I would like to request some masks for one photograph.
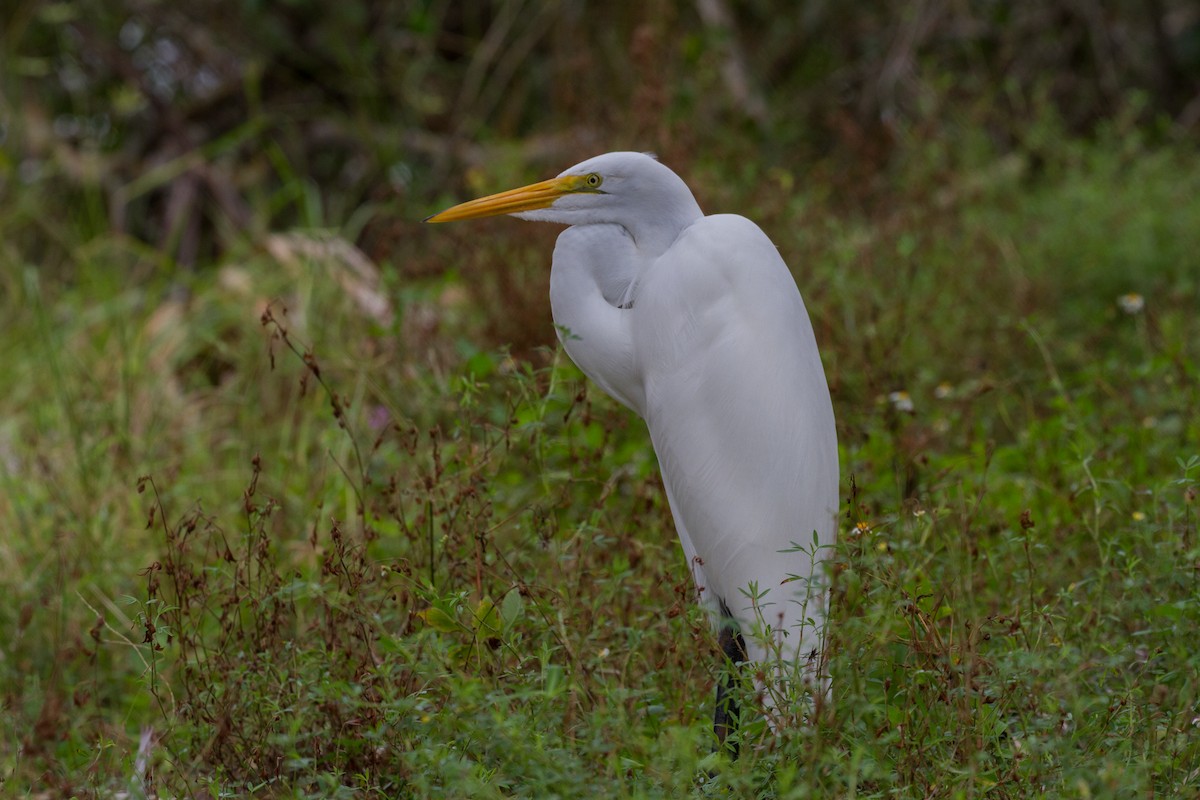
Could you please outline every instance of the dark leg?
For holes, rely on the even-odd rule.
[[[734,690],[740,682],[740,674],[738,666],[746,660],[745,642],[726,606],[722,603],[722,622],[718,637],[718,641],[725,661],[724,668],[716,688],[716,704],[714,716],[714,732],[720,746],[735,760],[738,756],[738,747],[735,741],[726,744],[727,735],[736,730],[740,714],[740,709],[734,695]]]

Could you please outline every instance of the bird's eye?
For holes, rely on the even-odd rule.
[[[602,176],[596,173],[591,173],[585,176],[584,181],[585,186],[591,189],[597,189],[603,182]]]

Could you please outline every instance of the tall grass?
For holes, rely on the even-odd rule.
[[[1053,168],[953,153],[897,167],[892,205],[858,213],[793,175],[741,173],[701,162],[689,177],[707,209],[752,208],[793,266],[818,331],[839,415],[845,513],[831,579],[832,712],[775,737],[749,718],[736,764],[708,755],[717,647],[692,594],[643,426],[596,391],[555,348],[544,301],[549,234],[504,221],[448,241],[414,226],[387,263],[373,266],[329,231],[299,230],[236,247],[210,270],[177,274],[122,238],[60,228],[69,280],[52,278],[14,248],[2,249],[0,446],[1,692],[5,718],[0,763],[5,792],[20,795],[586,797],[1188,797],[1200,789],[1200,546],[1196,518],[1200,469],[1197,155],[1188,149],[1134,149],[1104,138],[1090,145],[1062,144]]]

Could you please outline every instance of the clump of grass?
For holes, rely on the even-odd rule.
[[[0,360],[12,374],[0,421],[0,515],[4,629],[15,633],[0,649],[0,698],[9,717],[0,764],[9,788],[71,793],[453,796],[1065,797],[1187,796],[1200,782],[1200,669],[1191,641],[1200,618],[1196,495],[1199,487],[1196,284],[1179,263],[1192,209],[1167,178],[1195,160],[1188,152],[1096,170],[1102,151],[1040,178],[1018,168],[965,176],[948,186],[916,188],[895,213],[834,217],[819,194],[778,185],[812,228],[774,234],[796,268],[823,343],[838,409],[846,507],[831,579],[831,712],[775,736],[751,716],[742,731],[742,758],[710,776],[712,687],[720,669],[712,634],[693,599],[643,427],[586,383],[561,353],[527,338],[520,354],[480,344],[513,330],[486,319],[497,284],[462,292],[453,275],[391,278],[389,318],[360,301],[379,285],[346,282],[345,250],[299,244],[234,253],[219,269],[188,279],[189,300],[164,299],[151,269],[133,287],[111,268],[120,248],[90,250],[77,286],[29,279],[6,284]],[[1128,219],[1141,244],[1124,254],[1139,280],[1086,287],[1088,253],[1101,254],[1108,232],[1053,213],[1082,197],[1108,221]],[[1051,268],[1074,240],[1079,259],[1059,272]],[[1115,189],[1137,177],[1137,209]],[[1141,307],[1116,302],[1129,291],[1143,296]],[[518,240],[499,252],[530,256]]]

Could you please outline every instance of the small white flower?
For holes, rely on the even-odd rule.
[[[889,394],[888,398],[893,407],[898,411],[909,413],[914,412],[914,404],[909,394],[905,391],[894,391]]]
[[[1137,293],[1129,293],[1119,296],[1116,303],[1124,313],[1131,315],[1135,315],[1143,311],[1145,304],[1145,300],[1143,296]]]
[[[934,391],[934,396],[938,399],[947,399],[953,394],[953,386],[947,382],[940,382]]]

